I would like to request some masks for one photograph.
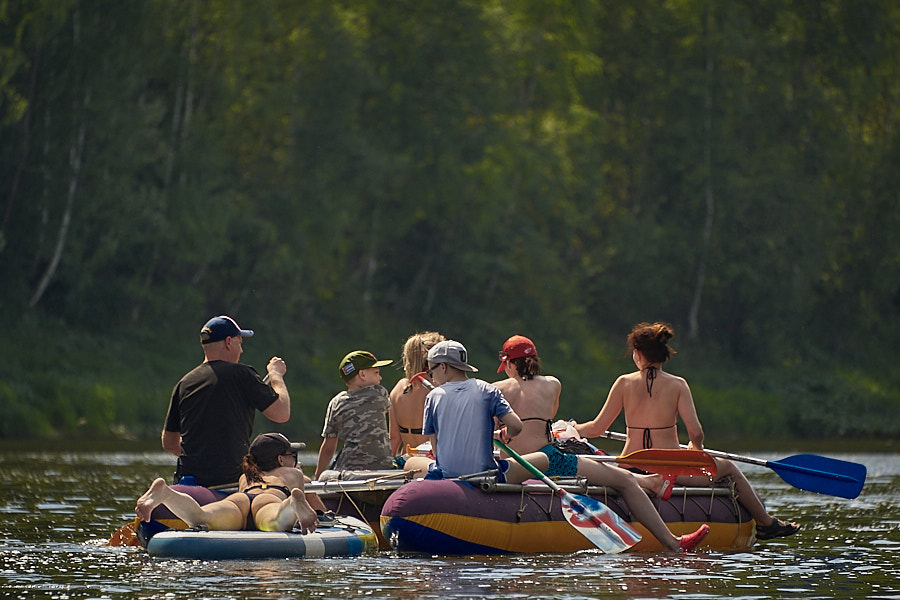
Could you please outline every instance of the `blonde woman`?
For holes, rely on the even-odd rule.
[[[427,331],[412,334],[403,345],[401,358],[404,369],[404,377],[399,380],[390,393],[389,428],[391,450],[394,457],[402,454],[406,446],[415,447],[429,440],[422,432],[425,398],[429,390],[419,381],[411,381],[414,375],[427,369],[427,353],[434,345],[446,338],[438,332]]]

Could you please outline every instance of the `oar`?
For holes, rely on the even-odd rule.
[[[578,455],[590,460],[602,462],[615,462],[623,466],[635,468],[650,472],[674,475],[685,475],[713,477],[717,474],[717,467],[714,459],[711,455],[704,451],[681,449],[643,449],[621,456]]]
[[[618,553],[626,550],[640,541],[642,537],[619,517],[616,513],[600,502],[589,497],[572,494],[562,489],[533,465],[499,440],[493,439],[495,444],[556,493],[560,498],[563,511],[567,522],[604,553]]]
[[[136,532],[137,527],[141,520],[137,519],[129,522],[122,526],[113,533],[108,542],[108,546],[135,546],[140,545]]]
[[[434,385],[427,379],[427,372],[423,371],[412,376],[409,380],[409,384],[412,384],[416,382],[420,382],[425,387],[430,390],[434,389]]]
[[[856,498],[860,493],[865,481],[867,470],[862,464],[830,458],[813,454],[802,454],[790,456],[777,461],[771,461],[724,452],[705,449],[710,455],[726,459],[754,464],[772,469],[786,482],[799,489],[851,499]],[[628,440],[626,435],[614,432],[605,432],[602,437],[622,441]]]

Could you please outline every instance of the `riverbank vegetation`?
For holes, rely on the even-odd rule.
[[[633,366],[621,350],[632,323],[664,319],[675,325],[678,354],[668,369],[689,379],[709,438],[875,439],[897,441],[900,377],[892,364],[900,352],[900,300],[898,78],[900,8],[889,1],[756,2],[450,2],[149,0],[141,3],[52,1],[0,5],[0,307],[5,329],[0,356],[0,438],[107,437],[156,438],[172,386],[201,356],[196,334],[208,317],[227,312],[258,333],[245,347],[245,360],[261,369],[273,353],[285,357],[295,413],[284,432],[314,441],[329,398],[341,388],[335,367],[346,351],[362,348],[397,359],[403,339],[415,330],[436,329],[465,343],[485,379],[493,380],[497,351],[507,336],[519,332],[535,339],[547,369],[565,382],[561,418],[595,415],[615,377]],[[388,367],[383,378],[389,387],[401,375]]]

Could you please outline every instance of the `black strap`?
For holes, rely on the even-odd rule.
[[[552,443],[555,441],[552,435],[552,420],[535,417],[529,417],[527,418],[521,418],[520,421],[530,421],[535,420],[540,421],[544,421],[546,425],[546,433],[548,441]]]
[[[652,389],[653,383],[656,377],[657,373],[656,374],[657,369],[654,365],[647,368],[646,381],[648,394],[652,397]]]

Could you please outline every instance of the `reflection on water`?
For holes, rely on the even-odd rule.
[[[351,559],[298,559],[255,561],[211,561],[151,560],[142,549],[106,546],[110,533],[132,518],[135,499],[156,476],[169,477],[173,459],[162,453],[22,453],[0,452],[0,598],[43,598],[344,598],[362,596],[374,598],[650,598],[900,598],[900,526],[897,497],[900,492],[900,460],[897,454],[837,455],[869,466],[867,483],[859,499],[845,500],[796,490],[765,468],[742,464],[774,514],[802,522],[805,528],[795,537],[767,542],[748,552],[726,553],[704,551],[689,555],[627,553],[607,556],[593,550],[566,555],[479,557],[413,557],[384,552]]]

